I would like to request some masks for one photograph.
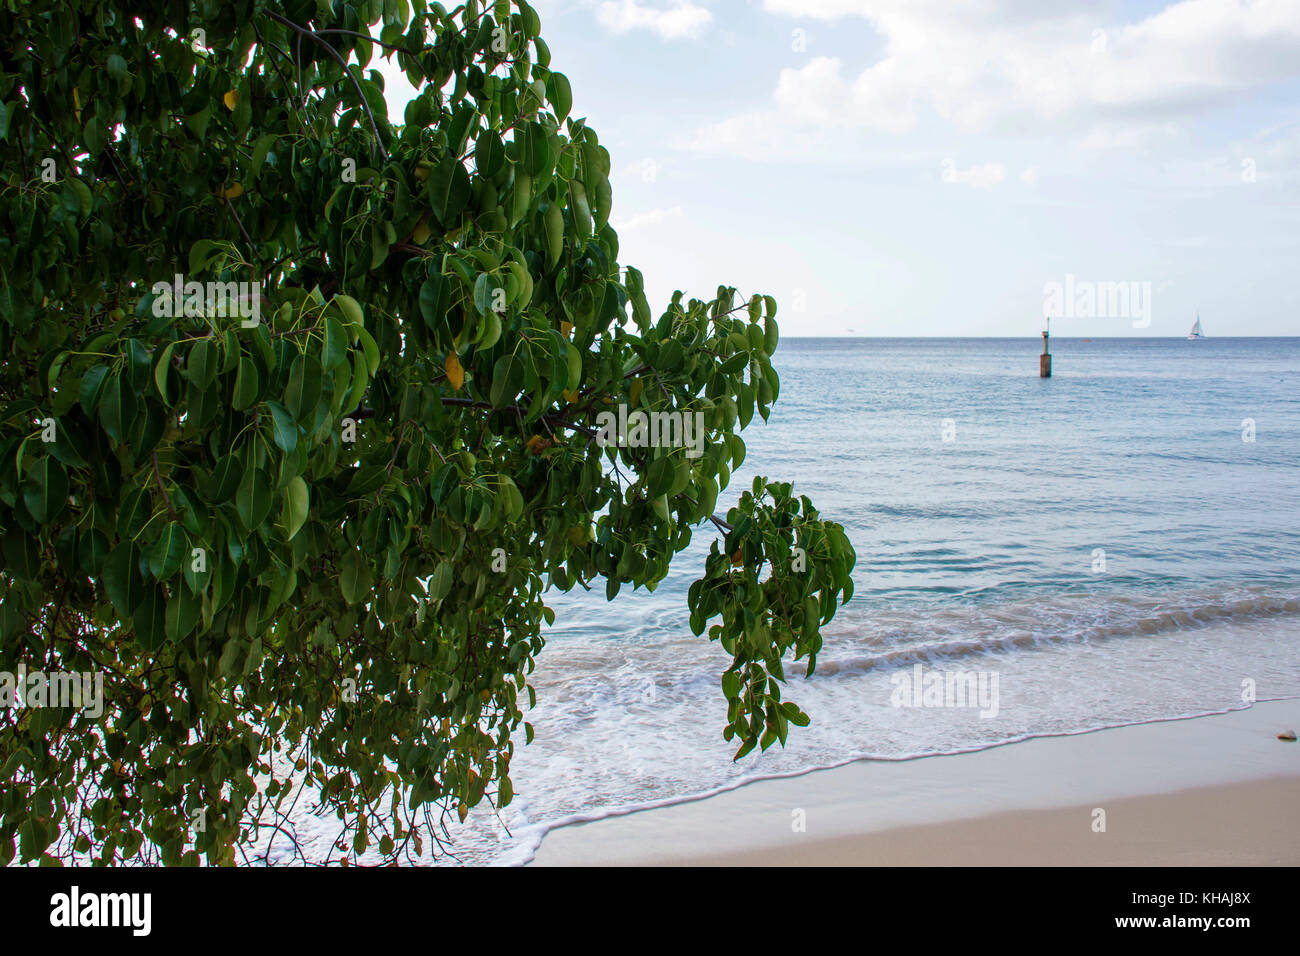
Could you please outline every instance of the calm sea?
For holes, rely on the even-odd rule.
[[[514,761],[516,802],[500,816],[476,812],[457,836],[457,854],[463,862],[523,862],[556,823],[706,794],[750,780],[872,757],[894,759],[982,748],[1013,740],[1248,706],[1245,700],[1300,696],[1300,339],[1054,339],[1054,378],[1038,379],[1039,339],[784,340],[776,356],[783,387],[771,421],[746,430],[749,455],[731,488],[745,488],[755,473],[788,480],[846,528],[857,550],[856,596],[829,627],[815,677],[792,676],[785,693],[813,717],[812,727],[792,730],[788,745],[732,763],[733,746],[720,737],[726,710],[718,681],[727,655],[687,628],[685,590],[699,572],[710,536],[702,532],[656,593],[622,593],[612,606],[595,594],[556,596],[557,619],[535,676],[539,707],[530,715],[538,736]],[[997,707],[894,707],[895,687],[920,664],[925,672],[960,671],[997,679]]]

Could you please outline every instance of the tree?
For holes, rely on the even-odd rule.
[[[718,536],[689,598],[691,627],[734,655],[721,681],[737,757],[780,740],[809,718],[779,694],[787,652],[815,667],[821,627],[851,595],[854,552],[843,531],[785,484],[758,478],[721,517],[713,512],[746,448],[738,432],[778,398],[776,303],[722,286],[710,302],[677,295],[654,320],[637,269],[620,267],[610,216],[609,154],[572,108],[569,81],[551,66],[536,14],[525,2],[467,3],[452,10],[418,0],[176,0],[139,6],[117,0],[34,0],[0,10],[0,216],[0,535],[0,667],[104,676],[104,706],[0,708],[0,859],[233,863],[303,786],[344,821],[343,861],[373,847],[390,860],[422,854],[445,814],[512,800],[509,771],[533,666],[553,617],[544,594],[602,581],[611,601],[623,586],[654,588],[701,524]],[[419,92],[397,126],[387,116],[375,56],[393,59]]]

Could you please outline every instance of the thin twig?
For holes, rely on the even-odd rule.
[[[370,123],[381,157],[387,162],[389,157],[381,139],[374,115],[359,82],[351,72],[347,63],[335,49],[318,35],[316,31],[305,28],[272,11],[265,11],[268,17],[298,32],[300,36],[307,36],[320,45],[340,66],[358,93],[360,104]]]

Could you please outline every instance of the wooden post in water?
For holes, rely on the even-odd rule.
[[[1044,346],[1042,355],[1040,357],[1040,378],[1046,378],[1051,377],[1052,371],[1052,358],[1049,350],[1050,318],[1047,321],[1047,328],[1042,332]]]

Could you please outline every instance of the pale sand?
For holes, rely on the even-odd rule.
[[[1278,732],[1300,728],[1300,700],[1266,702],[1229,714],[1131,726],[1072,736],[1042,738],[971,753],[903,761],[865,761],[785,779],[760,781],[713,797],[557,829],[546,836],[536,856],[536,865],[598,864],[813,865],[1300,865],[1300,744],[1278,741]],[[1105,832],[1093,832],[1096,809],[1105,810]],[[805,832],[793,830],[802,810]]]

